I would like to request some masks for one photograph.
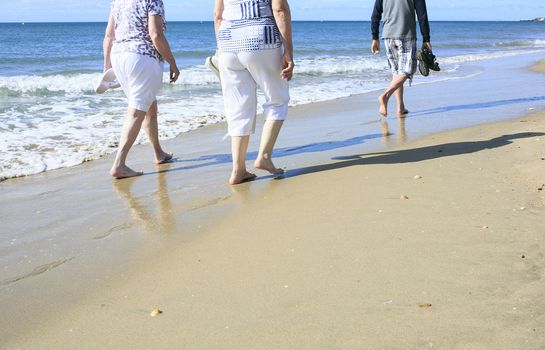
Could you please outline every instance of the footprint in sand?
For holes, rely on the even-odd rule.
[[[10,285],[27,278],[33,277],[54,269],[74,259],[74,257],[69,257],[71,258],[67,258],[46,264],[37,267],[31,272],[24,275],[0,281],[0,287]]]
[[[108,237],[114,233],[114,232],[125,229],[131,228],[133,224],[131,223],[126,223],[114,227],[110,229],[103,234],[92,238],[95,240],[100,240]]]
[[[194,211],[205,208],[209,207],[214,206],[227,200],[231,197],[230,196],[226,196],[224,197],[215,198],[210,200],[209,200],[203,204],[194,206],[188,209],[188,211]]]

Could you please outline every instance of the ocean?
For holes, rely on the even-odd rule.
[[[0,180],[37,173],[58,168],[74,166],[115,152],[126,109],[126,100],[120,89],[98,96],[93,90],[102,68],[102,45],[105,23],[19,23],[15,24],[0,24]],[[384,54],[374,55],[370,52],[370,22],[293,22],[294,35],[296,75],[291,84],[292,106],[334,99],[378,90],[388,85],[390,75]],[[160,119],[160,138],[167,139],[224,120],[220,85],[217,79],[204,65],[204,59],[215,52],[215,41],[212,22],[170,22],[168,26],[167,37],[182,72],[180,80],[175,84],[168,84],[166,73],[164,87],[159,97]],[[432,44],[443,71],[426,78],[415,76],[414,84],[464,78],[476,73],[465,66],[470,62],[545,51],[545,24],[528,22],[431,22]],[[143,132],[137,143],[146,142]]]

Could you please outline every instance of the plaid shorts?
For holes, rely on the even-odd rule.
[[[384,39],[384,43],[386,48],[388,63],[392,71],[392,75],[398,75],[405,74],[410,80],[416,71],[417,65],[416,53],[417,49],[416,43],[416,39]]]

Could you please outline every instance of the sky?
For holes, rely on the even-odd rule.
[[[18,0],[13,3],[9,0],[0,0],[0,4],[4,4],[0,13],[0,22],[59,22],[106,21],[111,0]],[[510,20],[531,19],[537,17],[545,17],[545,0],[427,0],[428,14],[431,20]],[[294,20],[368,20],[375,0],[289,0]],[[163,0],[166,8],[166,16],[169,21],[187,21],[196,20],[201,21],[212,20],[212,15],[214,0]],[[9,1],[10,5],[6,6]]]

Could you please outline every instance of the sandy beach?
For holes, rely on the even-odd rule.
[[[376,112],[376,93],[295,108],[278,147],[277,163],[288,168],[285,177],[261,176],[257,181],[234,187],[225,185],[229,168],[228,143],[202,141],[221,140],[226,126],[218,124],[164,143],[181,158],[151,171],[149,149],[137,146],[131,160],[148,173],[140,178],[113,182],[105,176],[111,157],[76,167],[0,183],[4,201],[11,204],[1,209],[0,215],[8,240],[0,250],[4,264],[0,279],[0,348],[12,349],[541,349],[545,348],[545,222],[545,113],[542,99],[544,75],[530,72],[526,66],[517,75],[536,84],[518,89],[524,98],[509,90],[509,81],[491,74],[485,85],[497,84],[495,94],[474,82],[468,90],[459,89],[456,81],[412,87],[407,93],[415,112],[406,119],[391,117],[361,124],[361,116]],[[545,63],[533,61],[533,71],[545,72]],[[34,237],[26,242],[17,241],[19,232]],[[429,91],[446,100],[428,102]],[[458,103],[445,97],[459,93]],[[154,308],[163,312],[152,317]],[[308,132],[310,122],[317,130]]]

